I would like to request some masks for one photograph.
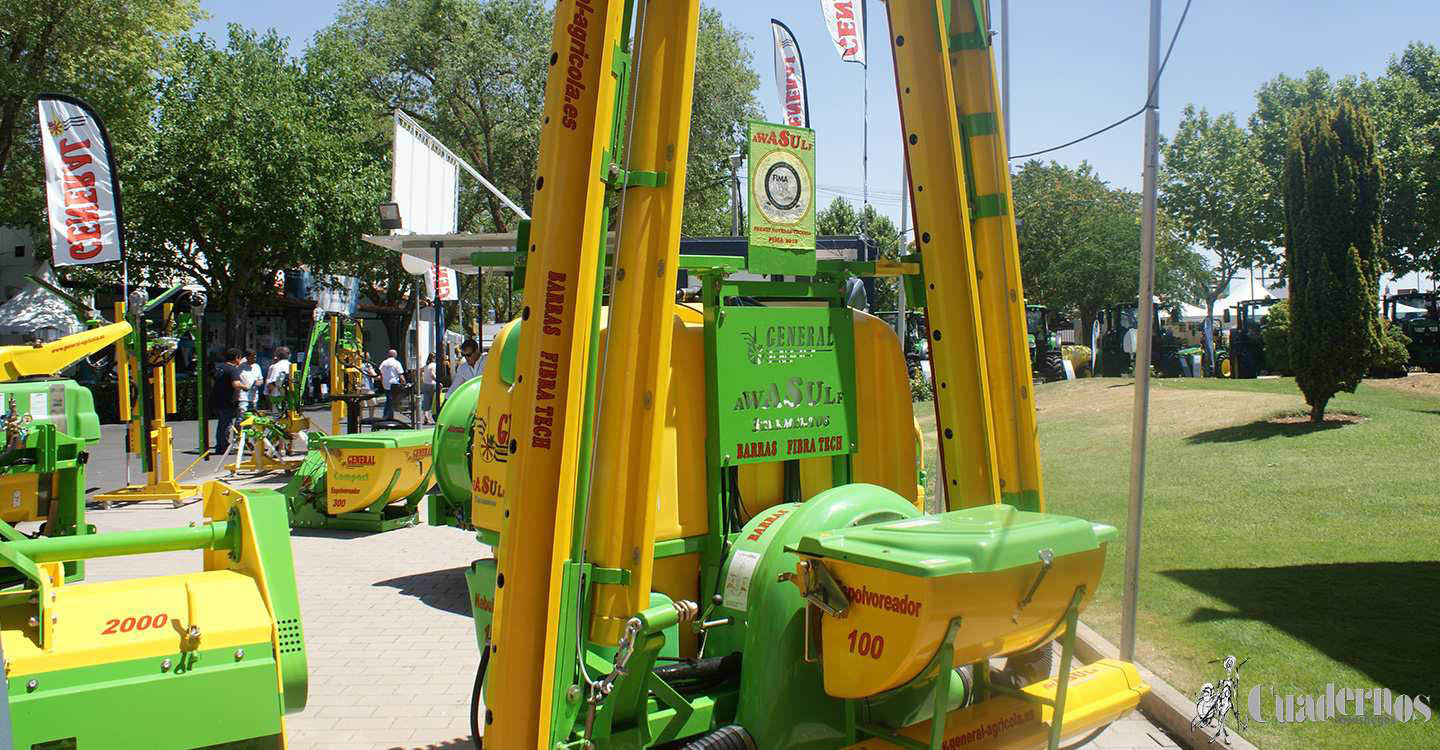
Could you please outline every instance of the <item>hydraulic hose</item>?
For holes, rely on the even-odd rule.
[[[487,671],[491,648],[488,640],[482,645],[482,653],[477,671],[473,689],[470,713],[470,723],[475,750],[483,750],[483,740],[479,725],[479,710],[482,690]]]
[[[732,724],[718,728],[714,731],[691,740],[681,746],[681,750],[756,750],[756,744],[748,732],[741,726]]]

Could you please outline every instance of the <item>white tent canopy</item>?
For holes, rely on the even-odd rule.
[[[84,330],[84,323],[74,312],[70,304],[53,293],[41,287],[33,281],[27,279],[24,288],[14,297],[0,305],[0,343],[22,343],[33,336],[44,341],[52,341]],[[53,270],[46,262],[33,274],[51,283],[56,282]]]

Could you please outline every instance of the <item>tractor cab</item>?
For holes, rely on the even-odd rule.
[[[1114,305],[1102,310],[1099,321],[1101,331],[1097,354],[1099,375],[1106,377],[1118,377],[1133,372],[1138,326],[1139,307],[1137,301]],[[1153,309],[1151,363],[1159,375],[1167,377],[1178,377],[1182,375],[1182,367],[1178,353],[1181,346],[1177,337],[1161,324],[1160,310],[1158,306]]]
[[[1283,300],[1274,298],[1241,301],[1236,307],[1235,328],[1230,332],[1229,355],[1231,377],[1244,379],[1255,378],[1265,369],[1265,348],[1263,334],[1263,322],[1270,307]]]
[[[1422,292],[1412,289],[1384,297],[1383,316],[1393,325],[1398,326],[1408,339],[1409,364],[1423,368],[1428,372],[1440,372],[1440,291]]]
[[[1059,317],[1042,305],[1026,305],[1027,337],[1033,378],[1039,382],[1052,382],[1065,379],[1061,340],[1051,324]]]

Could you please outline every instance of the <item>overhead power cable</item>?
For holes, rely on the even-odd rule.
[[[1145,102],[1138,110],[1111,124],[1083,136],[1059,145],[1041,150],[1022,154],[1010,155],[1009,160],[1028,158],[1060,150],[1087,140],[1111,130],[1141,115],[1150,107],[1159,83],[1189,11],[1192,0],[1187,0],[1175,30],[1170,41],[1165,55],[1149,88]]]

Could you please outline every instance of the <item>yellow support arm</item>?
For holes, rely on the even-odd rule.
[[[34,346],[25,345],[0,347],[0,382],[7,382],[29,377],[52,376],[77,361],[121,340],[131,332],[131,325],[127,322],[118,322],[64,337],[54,341]]]
[[[1027,510],[1044,511],[1043,490],[1038,458],[1036,411],[1032,398],[1032,382],[1017,234],[1013,217],[1013,199],[993,51],[977,4],[956,4],[952,19],[950,62],[955,101],[961,120],[962,143],[967,152],[967,180],[972,202],[971,230],[977,267],[985,270],[978,287],[983,326],[984,352],[990,383],[1002,501]],[[978,47],[962,43],[963,39],[983,39],[988,43]]]
[[[926,291],[929,350],[934,374],[939,446],[944,496],[951,510],[998,502],[1001,489],[989,375],[983,353],[983,335],[977,275],[983,272],[971,251],[970,206],[966,189],[964,156],[948,58],[948,36],[942,26],[944,0],[887,3],[906,157],[914,206],[917,245],[921,255]]]
[[[612,134],[616,84],[613,55],[621,36],[623,0],[560,0],[556,4],[533,211],[516,375],[511,401],[516,449],[507,466],[508,515],[497,555],[497,584],[490,684],[504,687],[490,692],[486,745],[509,749],[547,750],[560,628],[575,628],[558,617],[562,566],[570,551],[586,378],[606,192],[604,154]]]
[[[653,566],[655,520],[674,325],[674,288],[685,187],[699,0],[669,0],[644,5],[644,35],[634,63],[634,112],[628,170],[665,175],[661,186],[629,188],[622,199],[617,228],[619,243],[603,365],[597,399],[596,441],[588,549],[588,561],[600,567],[630,569],[629,584],[595,584],[590,639],[598,644],[617,645],[627,619],[649,606]]]
[[[1012,196],[989,37],[978,15],[984,13],[983,1],[887,3],[919,247],[924,272],[944,486],[950,509],[1005,501],[1028,510],[1043,510],[1036,432]]]

